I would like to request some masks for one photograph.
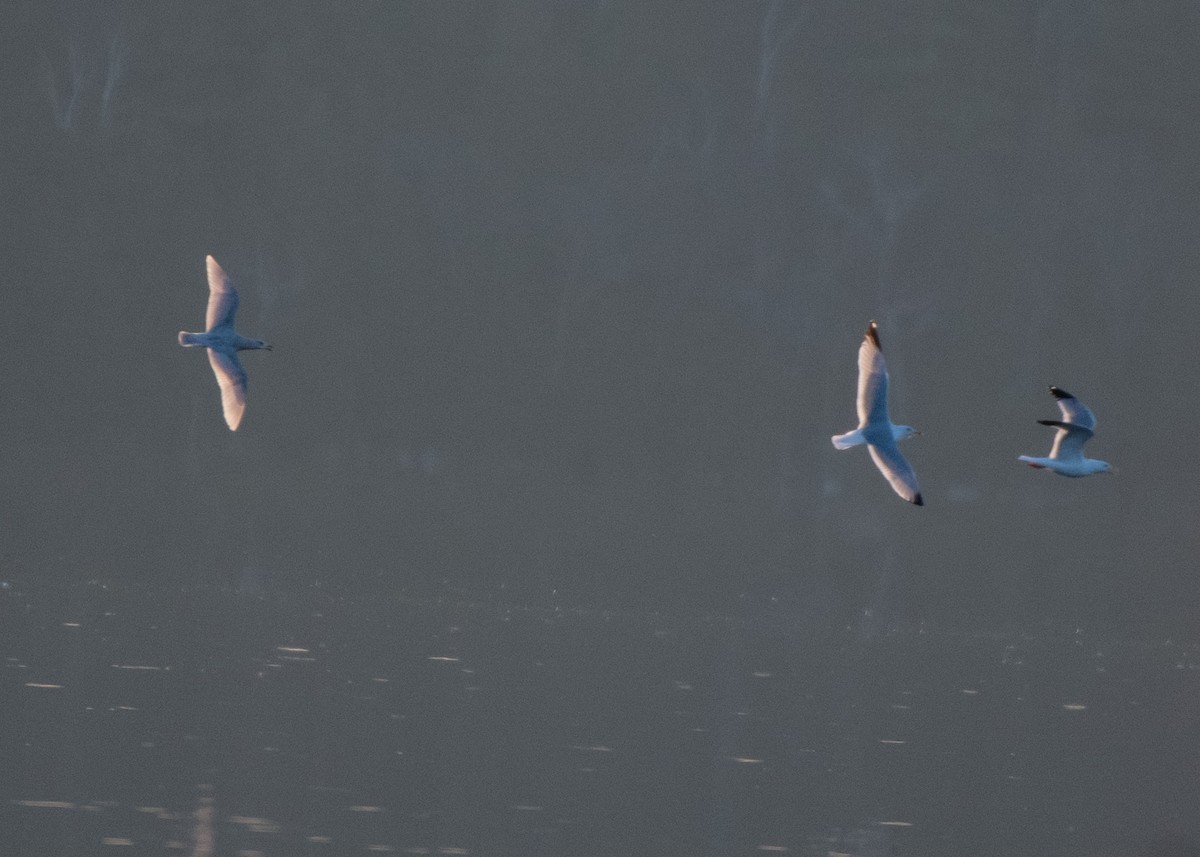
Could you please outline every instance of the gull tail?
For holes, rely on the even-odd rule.
[[[831,438],[833,444],[837,449],[842,450],[866,443],[860,428],[841,435],[836,435]]]
[[[198,335],[184,331],[180,331],[178,335],[178,341],[181,346],[189,347],[192,346],[199,345],[198,339]]]

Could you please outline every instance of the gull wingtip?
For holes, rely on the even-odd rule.
[[[865,337],[873,343],[875,347],[882,350],[878,334],[878,326],[875,320],[871,320],[865,333]]]

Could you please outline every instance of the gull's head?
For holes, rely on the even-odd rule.
[[[901,440],[920,435],[921,433],[912,427],[905,425],[895,425],[893,428],[893,436],[895,440]]]

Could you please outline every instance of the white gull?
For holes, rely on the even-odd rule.
[[[221,390],[224,418],[231,431],[236,431],[244,415],[247,384],[247,376],[237,357],[239,350],[265,349],[270,350],[271,346],[263,341],[241,337],[234,328],[234,318],[239,302],[238,295],[221,266],[210,254],[206,259],[209,294],[206,317],[206,330],[202,333],[179,332],[178,337],[179,344],[186,347],[199,346],[207,348],[209,360]]]
[[[1071,394],[1055,386],[1050,386],[1049,390],[1055,396],[1062,415],[1062,420],[1038,420],[1039,424],[1057,427],[1050,455],[1045,457],[1018,456],[1019,460],[1039,469],[1048,469],[1065,476],[1080,477],[1106,472],[1111,469],[1108,462],[1086,458],[1083,453],[1084,444],[1093,436],[1096,420],[1091,410]]]
[[[871,321],[859,350],[858,361],[859,372],[857,398],[858,427],[850,432],[832,437],[832,444],[839,449],[866,444],[874,462],[899,496],[918,506],[924,505],[914,471],[897,447],[897,441],[916,435],[917,431],[909,426],[893,424],[889,418],[887,403],[888,373],[878,337],[876,321]]]

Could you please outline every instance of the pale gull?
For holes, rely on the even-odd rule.
[[[858,427],[850,432],[832,437],[832,442],[838,450],[866,444],[875,464],[900,497],[918,506],[924,505],[914,471],[898,449],[897,441],[919,434],[911,426],[892,424],[887,407],[888,374],[878,335],[876,321],[871,321],[859,350],[858,361],[859,372],[857,398]]]
[[[1084,444],[1093,436],[1096,423],[1095,416],[1089,408],[1069,393],[1051,385],[1048,390],[1055,396],[1062,415],[1062,420],[1038,420],[1039,424],[1057,427],[1050,455],[1046,457],[1019,456],[1018,459],[1035,468],[1052,470],[1061,475],[1072,477],[1081,477],[1110,471],[1110,465],[1104,461],[1086,458],[1083,453]]]
[[[234,318],[239,301],[237,292],[216,260],[210,254],[207,258],[207,274],[210,294],[207,308],[205,333],[179,332],[178,337],[179,344],[186,347],[199,346],[207,348],[209,360],[221,390],[224,418],[231,432],[237,430],[245,411],[247,376],[237,357],[239,350],[271,349],[270,345],[260,340],[244,338],[234,329]]]

